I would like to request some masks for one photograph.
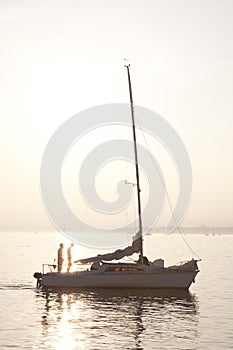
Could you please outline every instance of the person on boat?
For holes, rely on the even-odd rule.
[[[139,256],[139,259],[137,260],[137,264],[141,264],[143,262],[144,265],[149,266],[150,266],[150,263],[147,257],[145,256],[142,257],[141,253]]]
[[[100,267],[100,263],[98,262],[94,262],[91,266],[91,271],[96,270],[98,270]]]
[[[58,264],[58,272],[60,273],[62,270],[62,266],[64,261],[63,256],[63,252],[64,244],[62,243],[61,242],[60,247],[58,250],[57,260]]]
[[[72,242],[67,250],[67,254],[68,264],[67,271],[68,273],[72,265],[72,254],[71,252],[72,248],[74,245]]]

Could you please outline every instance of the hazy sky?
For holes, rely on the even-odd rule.
[[[39,179],[41,158],[49,138],[60,124],[73,115],[86,108],[105,103],[128,102],[127,78],[123,63],[123,57],[130,58],[135,104],[150,108],[166,119],[176,130],[186,145],[192,164],[194,180],[192,201],[183,225],[233,225],[233,98],[233,2],[229,0],[155,0],[151,1],[65,0],[0,0],[0,143],[1,147],[0,200],[0,230],[37,230],[51,228],[41,202]]]

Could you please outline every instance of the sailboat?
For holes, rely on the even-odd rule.
[[[132,125],[134,149],[136,180],[137,196],[138,224],[138,231],[134,237],[131,245],[123,249],[119,249],[112,253],[104,254],[76,261],[77,264],[88,266],[85,270],[72,272],[56,272],[56,265],[49,265],[50,271],[45,273],[45,268],[46,264],[44,264],[42,273],[35,273],[34,276],[37,280],[37,285],[46,288],[141,288],[157,288],[164,289],[168,288],[183,289],[187,290],[194,281],[195,283],[195,278],[199,271],[197,264],[198,260],[194,259],[176,265],[165,267],[163,259],[157,259],[151,263],[143,254],[143,233],[141,203],[141,195],[139,171],[136,133],[133,102],[129,64],[126,65],[128,79],[131,110]],[[139,254],[139,259],[135,262],[125,263],[127,262],[115,262],[127,256],[133,255],[135,253]]]

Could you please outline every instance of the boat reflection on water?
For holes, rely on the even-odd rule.
[[[105,348],[124,349],[177,349],[197,349],[198,327],[198,302],[192,293],[182,290],[148,290],[94,290],[90,291],[84,290],[75,291],[62,289],[55,291],[36,291],[37,301],[42,309],[42,330],[45,349],[67,350],[82,349],[101,349]]]

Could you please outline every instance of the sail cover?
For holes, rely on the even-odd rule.
[[[140,231],[134,236],[132,245],[129,246],[123,249],[119,249],[112,253],[102,254],[100,254],[96,256],[75,261],[75,263],[88,264],[88,263],[99,262],[103,260],[106,261],[119,260],[123,258],[123,257],[130,256],[135,253],[139,253],[141,251],[141,247],[142,241],[141,233]]]

